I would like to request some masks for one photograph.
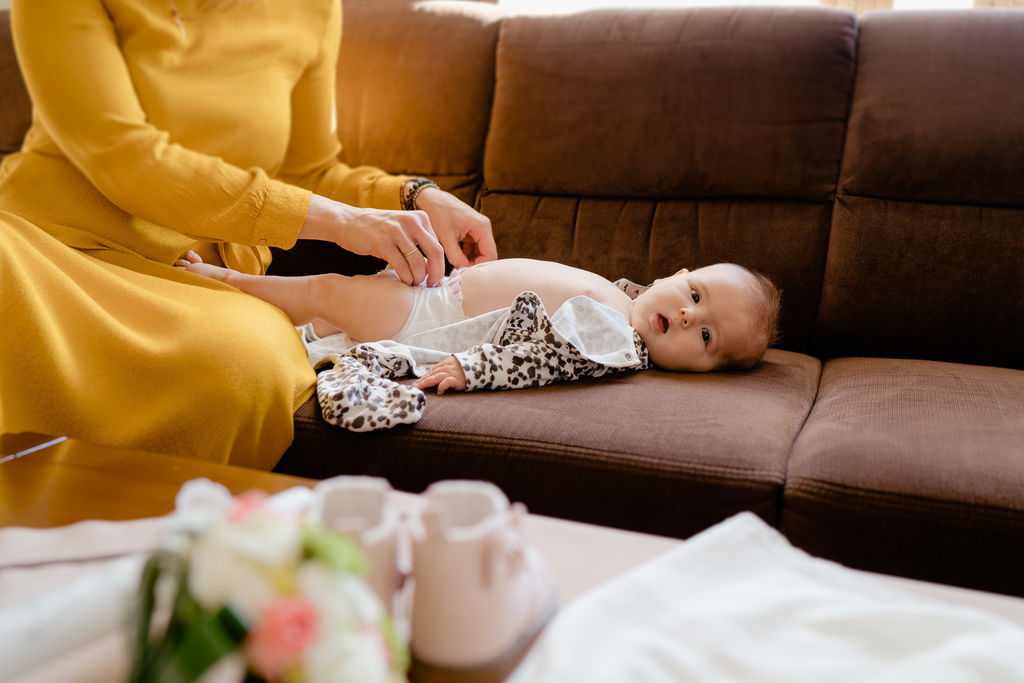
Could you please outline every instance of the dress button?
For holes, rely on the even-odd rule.
[[[628,352],[624,354],[625,359],[628,360],[632,360],[632,354],[628,353]]]

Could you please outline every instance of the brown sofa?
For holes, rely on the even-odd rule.
[[[494,5],[462,1],[345,0],[344,43],[339,68],[339,131],[346,161],[432,177],[491,217],[501,254],[559,260],[609,276],[648,281],[677,269],[725,260],[746,264],[772,277],[785,290],[782,343],[752,372],[684,375],[653,371],[530,390],[433,396],[419,425],[357,435],[324,424],[313,401],[297,411],[295,441],[277,469],[317,477],[349,472],[387,476],[396,487],[416,491],[443,477],[491,479],[535,512],[684,538],[740,510],[754,511],[808,551],[855,567],[1024,595],[1024,115],[1024,10],[854,14],[825,8],[629,9],[546,16],[506,16]],[[317,244],[276,255],[276,273],[373,271],[378,265]],[[0,51],[0,94],[6,102],[0,144],[14,149],[27,126],[28,108],[7,41]]]

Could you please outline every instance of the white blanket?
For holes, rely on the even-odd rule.
[[[1024,681],[1024,628],[978,609],[951,605],[892,587],[875,576],[812,557],[793,547],[777,532],[750,513],[742,513],[698,535],[668,553],[601,586],[571,603],[551,624],[510,681],[514,683],[568,682],[739,681],[799,683],[894,681],[935,683],[949,681]]]

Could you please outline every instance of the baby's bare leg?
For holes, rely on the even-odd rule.
[[[390,277],[368,276],[344,276],[337,274],[329,274],[295,277],[249,275],[225,268],[203,263],[194,252],[188,252],[185,259],[180,260],[177,265],[191,271],[217,279],[280,308],[298,325],[316,321],[324,321],[336,331],[343,331],[356,341],[375,341],[391,338],[401,330],[412,308],[413,294],[410,287]],[[318,334],[324,332],[323,326],[317,325]]]

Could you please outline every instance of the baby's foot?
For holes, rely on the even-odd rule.
[[[230,279],[237,272],[230,269],[210,264],[204,263],[199,255],[192,250],[188,250],[174,265],[179,268],[230,284]]]

